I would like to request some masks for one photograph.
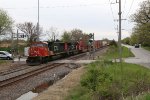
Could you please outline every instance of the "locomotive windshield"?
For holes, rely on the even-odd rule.
[[[46,47],[48,45],[46,44],[32,44],[31,47]]]

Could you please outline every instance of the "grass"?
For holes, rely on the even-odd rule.
[[[90,93],[89,94],[90,91],[89,90],[85,88],[80,85],[76,86],[73,90],[69,91],[70,93],[70,95],[69,96],[64,99],[66,100],[91,100]]]
[[[6,61],[4,60],[0,60],[0,64],[6,63]]]
[[[110,46],[106,54],[104,54],[104,59],[118,59],[119,57],[118,48],[117,48],[114,46]],[[128,48],[123,46],[122,49],[122,57],[125,58],[130,57],[134,57],[134,55]]]
[[[81,86],[72,90],[71,93],[66,100],[98,100],[98,98],[102,98],[99,100],[117,100],[125,98],[132,95],[135,96],[143,92],[148,91],[149,88],[150,90],[150,81],[149,76],[150,78],[150,73],[149,69],[134,64],[122,63],[123,71],[120,68],[120,63],[114,63],[109,61],[99,62],[100,61],[88,65],[88,66],[86,74],[83,75],[81,81]],[[89,98],[91,99],[86,99]]]
[[[87,72],[82,76],[81,81],[81,85],[77,87],[70,91],[70,94],[67,98],[66,96],[66,100],[122,100],[137,100],[136,98],[140,98],[138,100],[150,100],[150,94],[148,93],[143,95],[137,96],[140,94],[144,92],[147,92],[150,88],[150,70],[139,65],[134,64],[122,63],[114,63],[109,60],[110,59],[118,58],[117,48],[113,47],[110,47],[106,54],[104,54],[104,61],[99,61],[89,64],[87,68]],[[125,47],[123,47],[123,52],[122,57],[128,57],[135,56]]]
[[[149,51],[150,51],[150,47],[142,47],[145,49]]]
[[[0,60],[0,65],[8,62],[7,61],[7,60]]]
[[[135,97],[131,97],[131,96],[123,100],[150,100],[150,93],[149,92],[147,93],[143,93]]]

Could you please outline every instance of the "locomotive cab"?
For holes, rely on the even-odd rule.
[[[36,42],[32,43],[30,47],[28,52],[29,54],[28,58],[27,58],[26,62],[29,64],[38,63],[36,64],[47,62],[48,60],[48,58],[50,54],[48,47],[48,44],[45,42]]]

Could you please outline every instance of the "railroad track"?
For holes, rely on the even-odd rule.
[[[23,67],[11,70],[8,70],[2,73],[0,73],[0,88],[5,87],[19,81],[32,76],[39,74],[48,70],[52,69],[56,67],[58,67],[62,65],[66,65],[64,64],[53,63],[53,61],[47,64],[43,64],[38,66],[28,66],[25,64],[24,63]],[[78,59],[86,55],[86,53],[82,53],[80,54],[66,58],[64,59],[69,59],[74,60]]]
[[[62,65],[66,65],[64,64],[53,63],[53,61],[47,64],[43,64],[38,66],[30,66],[24,65],[23,67],[11,70],[7,70],[2,73],[0,73],[0,88],[5,87],[12,84],[16,82],[32,76],[39,74],[43,72],[54,68]],[[64,59],[72,59],[74,60],[79,58],[80,57],[84,57],[82,56],[86,55],[86,53],[82,53],[82,54],[77,55],[66,58]]]
[[[32,66],[27,66],[27,64],[20,64],[18,65],[13,68],[6,70],[0,72],[0,76],[6,75],[10,73],[17,72],[18,71],[27,69],[31,67]]]
[[[0,88],[10,85],[16,82],[32,76],[39,74],[46,71],[62,65],[65,65],[63,64],[48,64],[44,66],[38,66],[40,67],[33,69],[35,70],[31,69],[18,71],[19,72],[10,73],[6,75],[0,76]]]
[[[34,66],[29,66],[26,64],[18,64],[20,65],[15,65],[16,67],[6,70],[0,71],[0,76],[6,75],[10,73],[12,73],[23,70],[33,67],[36,67]],[[83,53],[76,55],[65,58],[63,58],[63,60],[67,59],[68,60],[75,60],[80,58],[87,55],[85,54],[87,53]],[[101,49],[97,50],[98,51],[104,48],[99,48]],[[53,63],[53,61],[50,62]],[[61,58],[60,60],[62,60]],[[57,60],[56,59],[56,61],[57,61]]]

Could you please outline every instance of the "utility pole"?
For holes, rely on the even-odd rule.
[[[19,55],[19,43],[18,45],[19,41],[19,37],[18,28],[17,30],[17,55]]]
[[[93,35],[93,60],[95,59],[94,55],[95,57],[95,45],[94,36],[94,32]]]
[[[37,41],[39,41],[39,0],[38,1],[38,19],[37,28],[37,32],[38,38],[37,36]]]
[[[12,35],[11,39],[12,37],[11,49],[12,59],[13,57],[12,63],[14,63],[14,34],[12,30],[11,31]]]
[[[122,54],[121,41],[121,20],[122,22],[121,16],[122,12],[121,11],[121,0],[119,0],[119,1],[118,3],[117,1],[117,0],[116,1],[118,4],[119,3],[119,14],[118,12],[119,18],[119,32],[118,39],[119,53],[119,61],[121,64],[122,60]]]

